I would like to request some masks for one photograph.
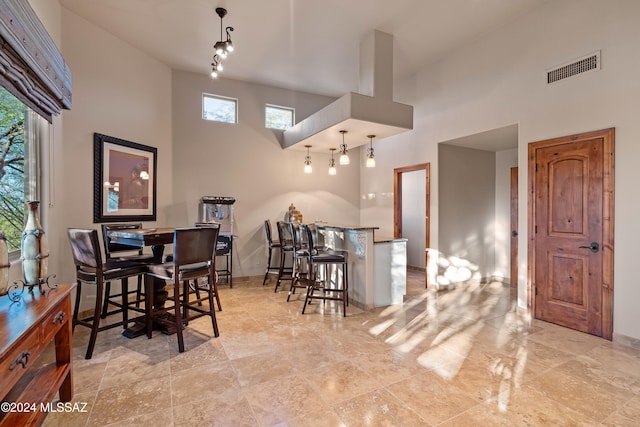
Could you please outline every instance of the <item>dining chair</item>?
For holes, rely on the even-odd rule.
[[[113,242],[109,232],[115,230],[121,230],[142,229],[142,223],[123,223],[121,224],[102,224],[102,234],[106,261],[114,262],[114,264],[121,263],[125,264],[138,263],[148,264],[153,262],[154,258],[153,254],[143,254],[142,248],[136,248],[131,246]],[[114,294],[111,293],[111,282],[107,281],[105,285],[105,296],[101,316],[104,320],[106,316],[120,312],[122,309],[121,298],[122,300],[122,292]],[[138,308],[143,300],[143,274],[138,275],[137,289],[129,291],[129,294],[135,294],[135,298],[133,302]],[[108,312],[109,304],[118,308]]]
[[[279,266],[272,266],[272,258],[274,250],[278,250],[280,256],[282,256],[281,246],[281,242],[272,238],[271,222],[268,219],[264,221],[264,226],[267,243],[267,248],[268,252],[266,272],[263,281],[263,286],[265,285],[269,274],[272,272],[279,272]]]
[[[343,316],[346,316],[346,309],[348,305],[348,252],[339,250],[310,250],[307,255],[309,274],[306,278],[300,277],[298,280],[306,285],[307,290],[303,307],[302,314],[304,314],[308,304],[315,299],[325,301],[338,301],[342,302],[342,306]],[[313,231],[309,226],[303,224],[302,228],[307,237],[309,247],[313,248],[317,246]],[[321,267],[325,267],[325,274],[321,275]]]
[[[160,264],[152,264],[148,266],[145,282],[145,294],[153,293],[154,279],[160,279],[173,283],[173,307],[158,307],[154,309],[151,304],[146,304],[147,337],[151,339],[153,322],[166,325],[176,330],[179,352],[184,352],[183,328],[190,320],[204,316],[210,316],[215,337],[219,337],[219,332],[216,318],[214,297],[215,291],[215,251],[219,229],[211,227],[194,227],[192,228],[178,228],[174,230],[173,249],[173,261]],[[190,281],[194,282],[199,291],[206,293],[206,298],[191,300],[189,291]],[[207,284],[200,284],[198,278],[206,278]],[[198,304],[205,300],[208,302],[208,307]]]
[[[129,303],[127,303],[128,291],[128,278],[140,275],[145,272],[146,268],[143,264],[127,264],[110,261],[103,262],[101,252],[97,229],[85,229],[69,228],[67,231],[76,268],[76,279],[77,283],[72,325],[74,329],[77,324],[90,328],[91,332],[85,359],[91,359],[94,349],[98,332],[120,326],[126,328],[133,319],[128,318]],[[100,326],[104,294],[105,283],[113,280],[120,280],[122,288],[122,306],[120,311],[122,315],[122,321],[113,322]],[[79,318],[79,311],[83,284],[95,286],[96,291],[95,306],[92,314],[87,317]]]

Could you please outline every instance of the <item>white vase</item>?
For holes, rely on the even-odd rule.
[[[31,286],[38,285],[41,278],[46,278],[48,267],[48,257],[49,255],[44,232],[39,221],[38,211],[39,201],[27,201],[28,209],[27,221],[22,235],[21,250],[22,268],[25,285]]]
[[[8,283],[9,267],[10,267],[8,259],[8,250],[6,242],[6,238],[4,234],[0,232],[0,295],[5,295],[7,292]]]

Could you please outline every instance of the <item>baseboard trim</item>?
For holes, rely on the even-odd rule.
[[[631,337],[621,334],[617,333],[613,333],[612,342],[628,347],[636,349],[640,349],[640,339],[635,338]]]

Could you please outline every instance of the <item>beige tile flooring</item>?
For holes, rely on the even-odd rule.
[[[217,315],[221,336],[214,339],[210,320],[203,317],[186,328],[186,352],[179,354],[175,337],[155,333],[152,339],[121,337],[119,328],[99,334],[93,360],[83,360],[88,336],[86,328],[78,327],[74,335],[75,402],[87,402],[87,413],[49,413],[44,426],[436,426],[522,426],[596,425],[637,426],[640,419],[640,351],[540,321],[530,321],[515,312],[515,293],[501,283],[477,284],[439,292],[422,290],[419,277],[410,272],[410,288],[405,304],[363,312],[350,305],[346,319],[330,302],[324,308],[317,302],[306,315],[301,315],[302,298],[286,303],[286,291],[273,293],[273,282],[262,288],[261,280],[237,281],[232,290],[225,286],[219,289],[224,310]]]

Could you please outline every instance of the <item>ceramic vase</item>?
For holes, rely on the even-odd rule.
[[[8,250],[6,242],[6,238],[4,234],[0,232],[0,295],[3,295],[7,293],[8,281],[9,267],[10,267],[8,259]]]
[[[49,255],[44,231],[40,225],[38,211],[39,201],[27,201],[28,211],[27,219],[24,230],[22,234],[21,250],[22,268],[25,285],[30,286],[38,285],[41,278],[45,278],[47,274],[48,260]]]

